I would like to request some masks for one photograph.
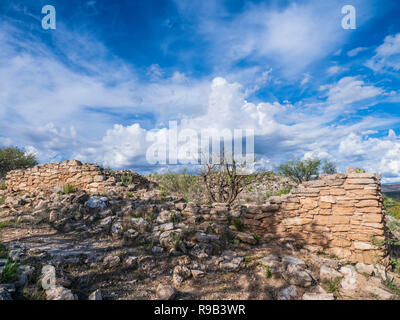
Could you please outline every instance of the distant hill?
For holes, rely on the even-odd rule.
[[[380,186],[382,187],[382,192],[388,193],[389,192],[400,192],[400,184],[391,184],[389,185],[384,185]]]

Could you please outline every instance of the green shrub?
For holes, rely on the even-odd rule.
[[[252,257],[250,256],[248,256],[244,258],[244,263],[246,263],[246,264],[251,262],[252,261]]]
[[[7,258],[7,250],[3,243],[0,242],[0,259],[3,259]]]
[[[233,219],[233,224],[236,230],[239,231],[243,231],[244,227],[243,223],[242,222],[239,218],[235,217]]]
[[[341,279],[339,278],[333,279],[335,280],[330,279],[327,286],[327,291],[330,293],[334,293],[339,294],[339,286]]]
[[[63,191],[64,194],[69,194],[75,192],[75,188],[74,185],[70,184],[68,184],[64,186]]]
[[[159,185],[161,190],[164,197],[172,195],[176,195],[182,197],[186,203],[190,201],[201,202],[201,198],[205,196],[205,191],[200,176],[193,174],[189,174],[185,168],[181,173],[175,173],[169,172],[165,174],[152,174],[148,177],[152,180],[156,181]]]
[[[277,167],[277,173],[284,176],[288,177],[294,180],[299,183],[312,180],[317,179],[320,173],[329,174],[337,173],[336,166],[334,163],[327,160],[321,160],[316,158],[314,159],[305,159],[307,160],[296,159],[283,163]]]
[[[336,164],[327,160],[323,160],[322,165],[321,172],[324,174],[333,174],[337,173]]]
[[[396,271],[396,272],[400,274],[400,258],[391,258],[390,260],[390,264],[393,266]]]
[[[277,196],[280,196],[285,194],[289,194],[292,188],[292,186],[288,186],[288,187],[285,188],[285,187],[281,189],[273,195]]]
[[[4,222],[0,222],[0,229],[3,228],[10,226],[14,224],[14,222],[10,221],[2,221]]]
[[[176,223],[179,222],[179,217],[174,213],[173,212],[170,218],[170,222]]]
[[[0,205],[3,205],[5,202],[5,197],[0,197]]]
[[[23,151],[17,147],[9,147],[5,148],[0,148],[0,178],[5,176],[9,171],[19,169],[24,169],[32,167],[38,164],[37,160],[33,154],[28,154]]]
[[[256,241],[258,244],[261,240],[261,237],[259,235],[255,234],[252,235],[253,237]]]
[[[318,176],[319,171],[319,167],[321,164],[321,160],[317,159],[309,159],[305,160],[295,159],[279,165],[277,169],[278,173],[284,176],[291,178],[297,182],[300,183],[314,179]]]
[[[11,259],[8,259],[5,265],[1,275],[0,282],[4,283],[8,283],[16,280],[18,267],[17,263],[12,261]]]
[[[272,276],[272,274],[270,266],[266,266],[266,276],[267,278],[271,278]]]
[[[128,186],[133,184],[134,182],[134,174],[132,173],[124,172],[121,176],[121,181],[123,185]]]
[[[391,204],[387,207],[385,203],[386,210],[387,208],[387,213],[397,219],[400,219],[400,202],[398,201],[394,201],[394,205],[393,206],[391,202],[388,202]]]
[[[383,199],[385,208],[389,208],[395,206],[397,204],[396,200],[392,199],[394,198],[389,197],[385,194],[383,194]]]
[[[6,184],[4,183],[0,183],[0,190],[6,190],[7,188]]]

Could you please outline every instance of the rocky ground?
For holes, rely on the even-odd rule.
[[[361,264],[349,265],[347,261],[317,253],[310,252],[290,240],[262,242],[243,230],[239,232],[223,218],[208,219],[190,210],[191,206],[178,197],[161,197],[159,190],[138,190],[130,191],[121,187],[120,191],[94,196],[81,191],[65,194],[55,190],[30,194],[2,192],[4,201],[0,208],[0,271],[1,275],[0,300],[15,299],[45,299],[49,300],[72,299],[86,300],[161,299],[279,299],[284,300],[301,299],[305,300],[322,299],[399,299],[400,276],[388,267]]]

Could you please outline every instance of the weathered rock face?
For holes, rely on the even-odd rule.
[[[115,186],[121,181],[123,176],[129,174],[129,183],[132,187],[132,189],[139,188],[143,189],[147,188],[150,184],[148,180],[138,174],[129,171],[117,172],[110,172],[97,165],[86,163],[82,163],[76,160],[72,160],[59,163],[49,163],[44,165],[38,166],[24,170],[15,170],[8,173],[6,177],[6,185],[9,190],[14,191],[23,191],[34,192],[51,188],[61,188],[68,184],[72,184],[75,188],[85,190],[91,193],[99,193],[104,192]]]

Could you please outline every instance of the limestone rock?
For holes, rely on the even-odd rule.
[[[181,285],[183,281],[191,277],[191,271],[185,266],[181,265],[175,267],[173,273],[173,281],[176,286],[177,286]]]
[[[289,286],[279,290],[278,295],[281,301],[282,300],[292,300],[298,297],[298,295],[297,290],[295,286],[291,285],[292,286]]]
[[[105,197],[99,197],[91,196],[85,203],[86,206],[90,208],[106,208],[107,206],[106,202],[109,200]]]
[[[98,289],[96,290],[90,294],[89,299],[90,300],[102,300],[102,294],[100,289]]]
[[[175,297],[176,293],[176,292],[175,288],[169,285],[167,285],[159,284],[156,290],[156,294],[158,299],[161,300],[171,300]]]
[[[46,299],[49,300],[77,300],[76,298],[71,291],[71,290],[65,288],[61,286],[57,286],[53,288],[46,290]]]
[[[323,281],[327,282],[336,280],[337,279],[341,279],[345,276],[343,274],[339,272],[332,268],[331,268],[324,265],[320,267],[320,280]]]
[[[345,290],[355,290],[357,287],[357,280],[356,280],[354,267],[350,266],[344,266],[346,267],[342,267],[339,271],[344,275],[344,277],[341,281],[341,287]]]
[[[115,255],[109,255],[104,258],[103,263],[106,267],[112,268],[117,266],[119,265],[121,261],[119,256]]]
[[[365,264],[360,262],[355,265],[355,266],[358,272],[362,274],[373,275],[375,271],[374,266],[369,264]]]
[[[304,300],[333,300],[335,299],[333,294],[331,293],[322,294],[318,293],[305,293],[302,298]]]
[[[389,300],[395,298],[395,295],[391,292],[375,286],[368,286],[364,289],[368,292],[376,296],[380,299],[385,300]]]
[[[241,241],[250,244],[254,245],[257,244],[257,240],[251,235],[246,233],[241,232],[237,232],[236,235],[236,237]]]
[[[310,287],[313,283],[313,279],[311,275],[305,270],[300,266],[295,264],[291,264],[289,265],[288,265],[287,269],[282,275],[286,281],[287,281],[291,284],[303,287]]]

